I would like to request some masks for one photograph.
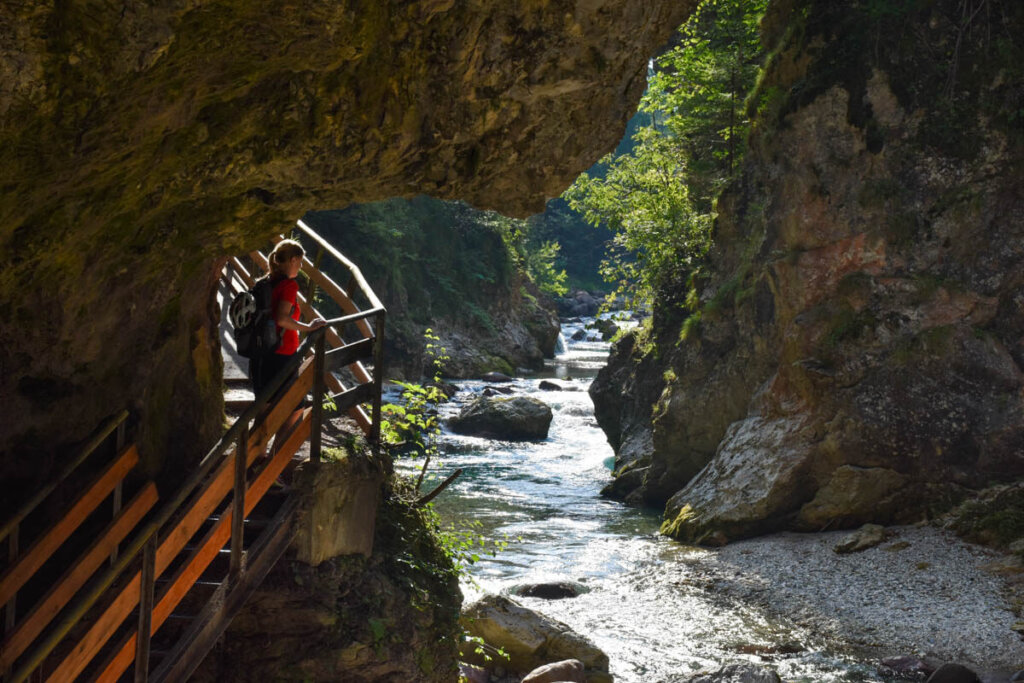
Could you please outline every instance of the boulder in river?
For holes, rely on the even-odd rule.
[[[560,391],[565,388],[554,382],[547,380],[542,380],[538,386],[540,390],[549,391]]]
[[[485,668],[460,662],[459,665],[460,680],[465,679],[465,683],[489,683],[490,679],[490,675]]]
[[[556,300],[556,305],[560,316],[565,317],[597,316],[600,307],[601,299],[584,290],[577,290],[568,296],[560,298]]]
[[[531,397],[517,396],[508,398],[485,397],[481,396],[465,406],[459,414],[448,421],[448,426],[456,433],[497,439],[518,441],[529,440],[541,440],[547,437],[549,427],[552,420],[552,409],[544,403]]]
[[[571,630],[567,625],[525,608],[507,597],[490,594],[464,608],[461,621],[469,635],[480,638],[489,646],[503,649],[510,657],[503,667],[520,672],[529,672],[548,663],[571,659],[579,660],[588,673],[607,673],[609,661],[607,655],[585,638]],[[462,654],[467,661],[478,663],[479,656],[470,650]]]
[[[904,655],[881,660],[879,673],[884,676],[898,678],[904,680],[918,680],[923,681],[936,670],[935,666],[931,665],[919,657],[911,655]]]
[[[892,534],[882,526],[874,524],[865,524],[859,529],[846,537],[833,548],[836,553],[843,554],[858,552],[877,546],[889,538]]]
[[[745,663],[725,666],[713,672],[700,674],[696,676],[689,677],[685,675],[671,678],[667,683],[781,683],[779,676],[771,669],[753,664]]]
[[[583,664],[578,660],[570,659],[542,666],[535,669],[522,679],[522,683],[588,683]]]
[[[979,679],[976,673],[962,665],[953,663],[948,663],[941,666],[927,679],[927,683],[979,683]]]
[[[597,331],[600,335],[602,341],[608,341],[612,339],[619,330],[618,326],[613,320],[607,319],[596,319],[589,327]]]
[[[436,387],[442,393],[446,400],[450,400],[460,389],[460,387],[453,383],[442,381],[432,381],[426,383],[426,386],[431,387]]]
[[[555,581],[543,583],[517,585],[511,590],[512,594],[522,597],[531,597],[550,600],[555,600],[576,597],[588,591],[587,587],[582,584],[571,581]]]
[[[500,372],[491,371],[486,373],[481,377],[482,381],[494,383],[503,383],[512,381],[512,377]]]
[[[513,389],[509,387],[493,386],[487,386],[480,394],[487,397],[499,395],[507,395],[513,393]]]
[[[583,328],[579,329],[571,335],[571,341],[581,341],[586,338],[587,334]]]

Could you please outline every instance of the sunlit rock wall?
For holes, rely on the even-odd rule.
[[[701,317],[697,332],[680,341],[679,323],[655,329],[653,347],[620,350],[593,388],[600,419],[618,445],[620,476],[612,492],[638,502],[667,505],[665,531],[682,539],[714,542],[784,528],[814,530],[877,522],[907,522],[939,513],[987,483],[1024,477],[1024,117],[1024,71],[1019,36],[1024,27],[1024,6],[1015,2],[849,3],[777,0],[762,27],[774,52],[752,104],[756,118],[743,174],[719,200],[710,274],[701,291]]]
[[[212,442],[220,427],[220,364],[214,325],[218,315],[211,296],[220,258],[256,246],[310,209],[341,208],[352,202],[425,193],[520,215],[535,211],[618,141],[644,87],[647,59],[685,17],[694,2],[615,0],[504,2],[404,1],[218,2],[195,0],[116,3],[49,3],[29,1],[0,6],[0,397],[0,473],[6,481],[35,482],[46,473],[61,445],[81,439],[105,416],[129,406],[149,469],[158,469],[166,454],[187,462]]]

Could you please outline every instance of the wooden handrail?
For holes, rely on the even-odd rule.
[[[19,508],[17,512],[0,527],[0,540],[6,538],[18,524],[22,521],[76,469],[83,463],[108,436],[126,420],[129,414],[127,410],[123,410],[102,424],[79,452],[77,456],[68,462],[57,476],[45,485],[28,501]]]
[[[96,478],[86,491],[82,493],[64,516],[0,577],[0,604],[6,604],[28,580],[52,555],[78,527],[114,489],[117,484],[138,462],[139,456],[134,446],[130,446]]]
[[[98,568],[110,553],[110,549],[120,543],[157,501],[157,489],[151,481],[131,501],[83,555],[53,586],[47,594],[21,621],[16,630],[5,639],[0,650],[0,670],[11,666],[45,627]]]
[[[373,290],[368,284],[359,268],[300,219],[296,222],[298,229],[315,242],[328,253],[347,268],[363,294],[370,303],[372,308],[385,308]]]

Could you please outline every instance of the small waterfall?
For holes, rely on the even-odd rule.
[[[556,341],[555,356],[563,354],[567,352],[567,342],[560,330]]]

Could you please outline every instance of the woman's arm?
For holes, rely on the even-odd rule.
[[[307,324],[294,320],[291,316],[292,309],[294,304],[286,300],[282,299],[278,303],[275,313],[275,322],[280,328],[304,332],[309,332],[324,326],[325,322],[322,318],[316,318]]]

